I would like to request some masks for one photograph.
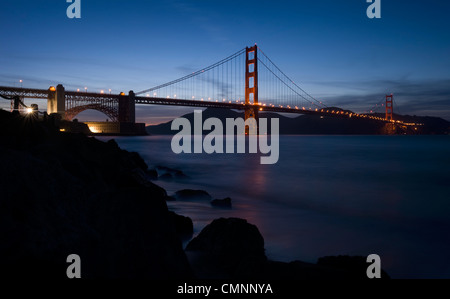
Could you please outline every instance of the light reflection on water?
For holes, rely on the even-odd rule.
[[[196,234],[212,220],[221,217],[241,217],[258,226],[265,240],[266,252],[269,258],[286,261],[298,259],[313,262],[320,256],[345,254],[366,256],[374,252],[381,256],[383,267],[394,277],[450,278],[450,241],[448,234],[450,227],[450,138],[446,136],[280,136],[280,159],[276,165],[261,165],[259,154],[173,154],[170,148],[171,136],[147,136],[143,137],[121,137],[115,138],[122,148],[139,152],[150,166],[162,165],[179,169],[188,175],[189,179],[174,181],[156,181],[170,193],[186,188],[207,190],[214,198],[232,197],[234,208],[230,210],[213,208],[207,202],[168,202],[169,208],[194,219]]]

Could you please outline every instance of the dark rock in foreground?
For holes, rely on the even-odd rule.
[[[130,278],[149,279],[192,278],[190,267],[177,234],[173,218],[169,213],[165,201],[166,191],[148,181],[146,173],[147,166],[138,154],[121,150],[114,141],[104,142],[78,134],[61,133],[52,123],[30,120],[0,110],[0,187],[2,191],[0,204],[0,278],[66,278],[67,256],[74,253],[81,257],[81,278]]]
[[[218,207],[231,208],[232,206],[231,198],[229,197],[227,197],[223,199],[215,199],[210,202],[212,206]]]
[[[251,277],[258,272],[260,266],[264,264],[267,259],[264,250],[264,240],[256,226],[248,223],[246,220],[235,218],[221,218],[215,220],[204,228],[197,237],[192,240],[186,247],[186,252],[193,252],[198,265],[200,265],[198,274],[204,279],[203,275],[216,278],[237,277],[242,275]]]
[[[173,221],[175,225],[175,228],[177,233],[180,237],[182,239],[188,239],[192,237],[193,233],[193,223],[191,218],[184,216],[176,214],[175,212],[169,211],[169,214]]]
[[[201,251],[220,256],[225,258],[234,260],[241,257],[254,257],[261,260],[266,260],[264,249],[264,240],[258,229],[255,225],[249,224],[245,219],[233,218],[220,218],[213,221],[203,229],[197,237],[190,242],[186,248],[187,251]]]
[[[202,190],[182,189],[184,190],[180,190],[175,193],[175,198],[178,200],[206,200],[210,201],[212,198],[210,194],[203,190]]]
[[[226,219],[221,218],[215,220],[204,228],[197,237],[192,240],[186,247],[186,252],[196,276],[200,278],[231,279],[262,279],[285,280],[312,279],[367,279],[366,272],[368,265],[362,257],[328,257],[320,259],[317,264],[295,261],[289,263],[267,260],[264,251],[264,241],[256,226],[249,224],[245,219],[230,218]],[[383,270],[382,277],[389,278]]]

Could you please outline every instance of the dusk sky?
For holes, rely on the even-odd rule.
[[[365,0],[269,1],[259,0],[195,1],[81,0],[81,19],[70,19],[65,15],[68,4],[65,0],[26,1],[22,0],[1,0],[0,5],[0,86],[20,86],[19,80],[23,80],[22,86],[43,89],[62,83],[68,91],[86,87],[93,92],[111,89],[113,93],[143,90],[178,78],[212,64],[241,49],[256,43],[279,67],[305,90],[328,105],[364,112],[382,99],[385,94],[393,92],[397,106],[402,114],[440,116],[450,121],[450,1],[413,1],[381,0],[381,19],[369,19],[365,13],[369,4]],[[137,106],[137,122],[158,123],[189,112],[193,108],[154,106]],[[79,119],[106,119],[102,114],[86,111],[79,115]],[[9,103],[2,101],[0,106],[6,108]],[[38,105],[45,109],[45,102]]]

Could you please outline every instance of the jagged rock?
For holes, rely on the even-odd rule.
[[[232,206],[231,198],[229,197],[227,197],[223,199],[215,199],[210,202],[212,206],[220,207],[231,208]]]
[[[185,216],[179,215],[172,211],[169,211],[169,215],[172,219],[175,225],[176,231],[180,238],[184,239],[188,239],[192,237],[193,233],[193,223],[191,218]]]
[[[210,194],[203,190],[202,190],[182,189],[184,190],[180,190],[175,193],[175,198],[178,200],[206,200],[210,201],[212,198]]]

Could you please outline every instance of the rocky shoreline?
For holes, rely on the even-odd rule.
[[[322,257],[316,265],[297,261],[285,263],[268,260],[265,254],[264,240],[257,227],[243,219],[231,218],[216,219],[202,230],[183,250],[181,241],[192,237],[193,220],[169,211],[165,200],[189,200],[200,194],[214,206],[231,209],[231,199],[212,199],[205,191],[181,190],[175,194],[175,198],[169,198],[165,190],[150,181],[158,177],[158,172],[150,170],[140,155],[120,149],[115,141],[103,142],[85,135],[60,132],[51,118],[41,121],[0,111],[0,164],[2,170],[0,176],[1,195],[0,204],[0,254],[4,257],[0,262],[1,277],[5,279],[30,277],[66,279],[67,255],[78,254],[81,259],[83,278],[169,279],[217,278],[276,279],[319,279],[366,278],[367,264],[364,257]],[[157,170],[166,174],[161,179],[179,178],[185,176],[181,171],[159,166]],[[385,272],[382,277],[389,277]]]

